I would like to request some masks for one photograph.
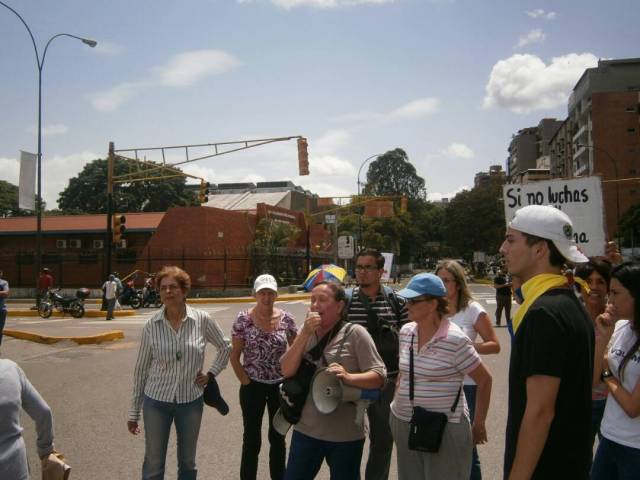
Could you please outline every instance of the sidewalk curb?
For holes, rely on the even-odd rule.
[[[122,330],[115,330],[109,331],[96,335],[88,336],[64,337],[41,335],[36,333],[16,330],[9,330],[5,329],[2,334],[15,338],[43,344],[53,344],[61,341],[70,340],[80,345],[91,344],[97,344],[108,341],[112,341],[125,338]]]
[[[7,311],[8,317],[39,317],[37,310],[23,309],[16,309]],[[92,318],[106,318],[106,311],[86,310],[84,316],[79,318],[89,317]],[[136,311],[124,310],[126,311],[114,311],[114,316],[118,317],[123,316],[131,316],[136,315]],[[51,317],[64,317],[73,318],[71,315],[56,311],[52,313]]]

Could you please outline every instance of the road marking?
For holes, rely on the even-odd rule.
[[[21,325],[26,325],[47,324],[56,323],[67,322],[75,320],[78,320],[71,317],[67,318],[64,318],[51,320],[47,319],[38,320],[30,321],[24,321],[16,322],[15,324],[16,326]]]

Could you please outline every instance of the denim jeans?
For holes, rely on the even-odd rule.
[[[389,379],[382,390],[380,398],[376,401],[370,404],[367,409],[367,414],[369,422],[369,438],[370,442],[368,459],[365,471],[365,480],[386,480],[388,479],[393,447],[393,438],[389,424],[390,404],[392,402],[395,390],[395,378]]]
[[[2,332],[4,328],[6,320],[7,314],[7,310],[4,308],[0,308],[0,346],[2,342]]]
[[[509,324],[511,321],[511,313],[512,299],[511,294],[507,295],[496,295],[496,302],[497,306],[495,315],[496,321],[496,326],[501,324],[502,311],[504,310],[505,324]]]
[[[591,480],[633,480],[638,478],[640,467],[640,449],[630,447],[622,445],[602,437],[597,450],[591,472]]]
[[[286,454],[285,437],[278,433],[273,427],[273,418],[279,407],[279,389],[277,384],[268,384],[252,381],[247,385],[241,385],[239,395],[242,412],[244,429],[240,475],[241,480],[253,480],[257,479],[258,458],[261,447],[261,441],[262,423],[265,407],[268,409],[269,425],[268,437],[270,445],[269,458],[270,476],[272,480],[282,480],[284,475]]]
[[[475,415],[476,394],[477,386],[475,385],[464,385],[463,389],[469,409],[470,419],[472,425]],[[471,472],[470,477],[471,480],[481,480],[482,478],[480,462],[476,447],[474,445],[472,452]]]
[[[294,430],[292,435],[289,456],[284,480],[314,480],[325,458],[329,467],[331,480],[360,480],[360,466],[364,443],[364,439],[345,442],[332,442],[315,439]]]
[[[182,404],[157,401],[145,396],[143,404],[143,413],[145,437],[145,454],[142,472],[142,480],[163,480],[164,476],[167,447],[172,423],[175,423],[177,442],[178,480],[192,480],[197,478],[197,472],[195,460],[197,444],[203,409],[203,396],[191,402]]]

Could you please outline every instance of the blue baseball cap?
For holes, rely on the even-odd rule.
[[[409,299],[425,295],[429,295],[435,297],[445,297],[447,293],[446,289],[441,279],[436,275],[429,273],[421,273],[412,277],[411,279],[405,288],[397,292],[397,295]]]

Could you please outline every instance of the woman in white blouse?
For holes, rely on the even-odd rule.
[[[442,280],[446,288],[450,315],[449,319],[461,328],[471,341],[474,348],[480,354],[497,354],[501,350],[495,331],[492,326],[488,316],[481,304],[473,299],[466,280],[463,267],[457,262],[453,260],[443,260],[437,267],[435,272]],[[464,391],[470,412],[470,418],[473,423],[475,413],[476,383],[467,375],[464,380]],[[480,463],[476,447],[473,448],[472,459],[471,480],[482,480]],[[481,341],[477,341],[479,334]]]
[[[129,413],[128,430],[134,435],[140,432],[138,425],[142,410],[145,429],[145,453],[142,474],[144,480],[163,480],[167,446],[172,422],[176,429],[179,480],[195,479],[197,474],[195,459],[197,443],[203,408],[203,391],[208,382],[225,368],[229,359],[230,345],[219,326],[206,312],[192,308],[186,304],[186,297],[191,284],[189,275],[177,266],[164,267],[157,275],[156,280],[164,307],[150,318],[143,328],[138,356],[134,372],[134,382],[131,406]],[[206,342],[213,344],[217,350],[213,363],[206,374],[202,372]]]
[[[602,381],[609,391],[600,430],[602,436],[593,463],[591,474],[593,480],[637,479],[640,471],[640,263],[627,262],[612,268],[608,302],[605,312],[596,318],[596,326],[597,330],[594,372],[594,387]]]

